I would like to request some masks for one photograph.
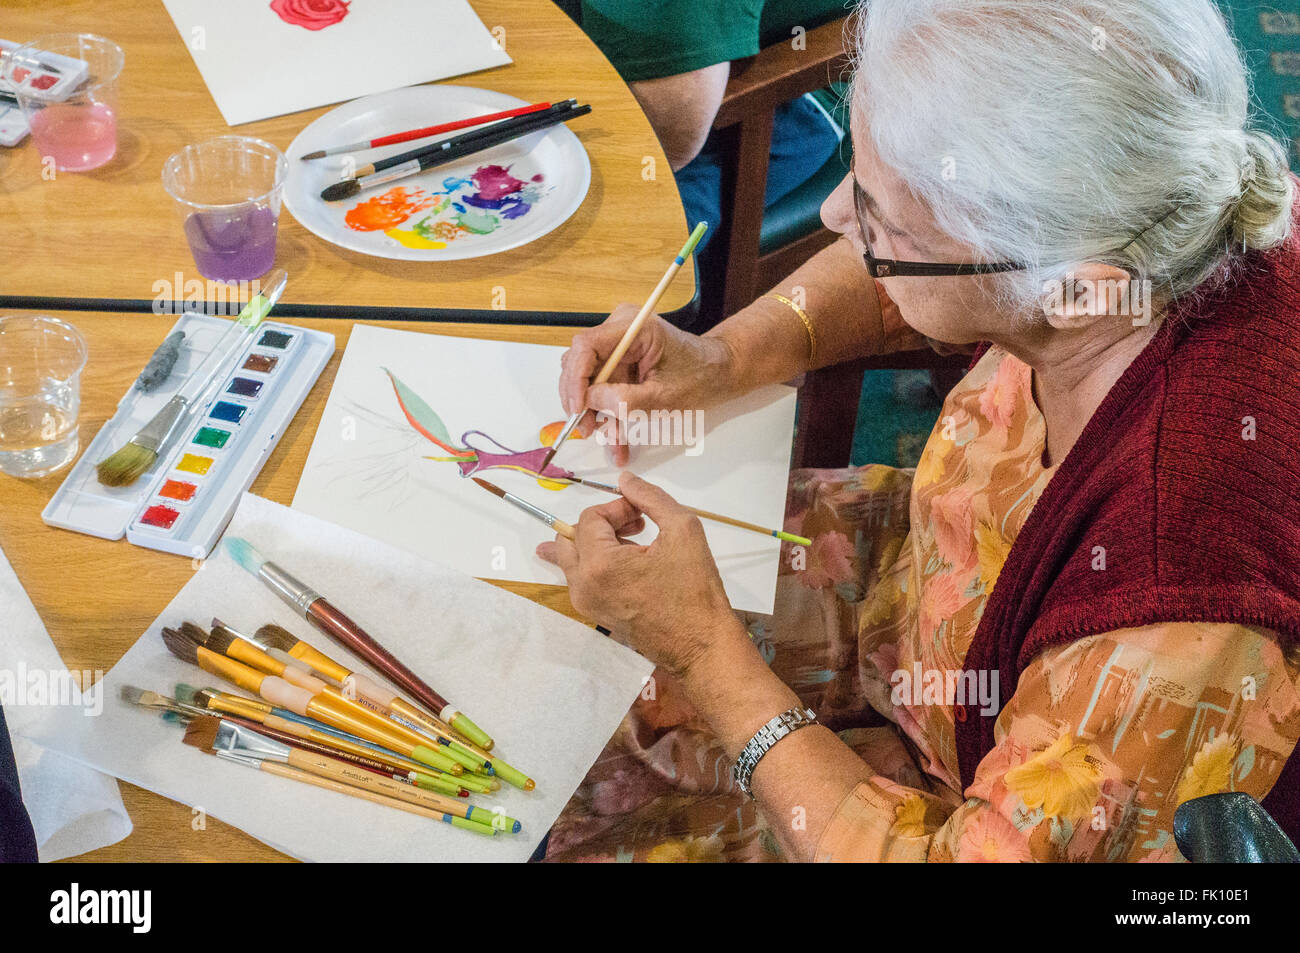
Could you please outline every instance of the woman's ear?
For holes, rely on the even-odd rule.
[[[1087,262],[1078,266],[1058,282],[1048,282],[1043,289],[1043,309],[1050,325],[1060,330],[1084,328],[1103,318],[1137,315],[1147,303],[1148,295],[1137,287],[1138,283],[1123,269],[1102,263]]]

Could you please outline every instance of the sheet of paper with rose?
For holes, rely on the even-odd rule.
[[[222,0],[162,0],[226,121],[232,126],[402,87],[456,76],[510,63],[498,36],[489,31],[465,0]]]

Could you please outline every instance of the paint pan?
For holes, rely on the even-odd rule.
[[[161,388],[146,394],[133,386],[121,400],[112,419],[98,433],[41,515],[51,525],[110,539],[126,538],[137,545],[198,558],[206,557],[224,529],[240,499],[265,462],[335,350],[334,335],[272,322],[264,323],[235,361],[210,406],[194,408],[182,434],[137,482],[127,487],[104,487],[96,478],[95,463],[110,455],[166,403],[194,367],[199,365],[231,323],[226,319],[186,313],[171,330],[186,332],[176,370]]]

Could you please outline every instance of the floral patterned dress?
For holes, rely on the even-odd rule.
[[[1187,798],[1233,789],[1263,798],[1300,737],[1300,658],[1285,656],[1271,631],[1230,624],[1171,623],[1100,633],[1045,650],[1027,667],[996,721],[996,742],[967,790],[960,789],[954,726],[967,707],[989,704],[998,686],[957,677],[990,593],[1012,544],[1055,469],[1042,465],[1047,431],[1032,395],[1030,367],[993,347],[949,395],[915,472],[881,466],[793,473],[785,528],[815,540],[810,549],[785,548],[774,615],[745,617],[752,639],[769,664],[875,773],[845,797],[818,842],[820,860],[997,861],[1181,860],[1171,835],[1174,809]],[[731,760],[670,678],[657,672],[551,831],[547,860],[688,861],[782,859],[766,821],[730,778]]]

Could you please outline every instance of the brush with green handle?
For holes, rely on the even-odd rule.
[[[190,375],[163,408],[121,448],[95,466],[100,484],[114,487],[130,485],[153,466],[159,455],[183,428],[193,409],[206,406],[222,381],[230,363],[245,347],[247,339],[267,316],[283,292],[287,281],[287,271],[278,268],[264,285],[265,290],[252,298],[206,358]]]

